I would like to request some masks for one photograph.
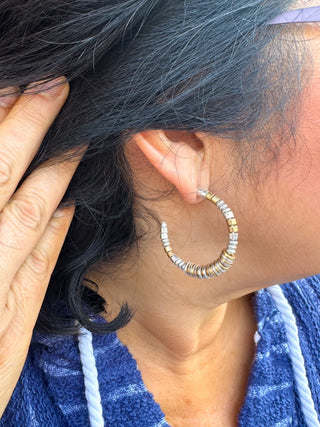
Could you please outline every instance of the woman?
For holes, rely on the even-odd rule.
[[[4,90],[0,129],[1,157],[1,276],[0,392],[1,426],[254,426],[319,426],[320,388],[318,381],[320,334],[319,248],[319,187],[320,35],[317,2],[269,1],[157,1],[42,1],[10,2],[1,3],[1,83]],[[32,81],[48,82],[35,90]],[[49,82],[63,74],[67,79]]]

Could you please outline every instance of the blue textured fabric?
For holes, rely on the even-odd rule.
[[[35,332],[22,374],[7,408],[0,422],[1,427],[39,427],[89,426],[89,420],[77,339],[72,337],[50,337]],[[266,288],[255,293],[254,300],[258,334],[260,338],[257,344],[255,357],[250,376],[246,396],[239,415],[239,427],[305,426],[295,383],[284,325],[280,314]],[[106,426],[115,427],[151,427],[169,426],[159,406],[145,387],[135,361],[126,347],[122,345],[115,334],[103,336],[93,335],[93,342],[103,407],[103,412]],[[320,275],[280,286],[294,311],[297,322],[302,352],[306,363],[306,369],[315,406],[319,415],[320,408]]]

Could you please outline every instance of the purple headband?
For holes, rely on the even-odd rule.
[[[314,6],[316,7],[311,7],[299,9],[291,10],[287,11],[273,19],[267,22],[267,25],[279,24],[296,23],[316,22],[320,22],[320,6]]]

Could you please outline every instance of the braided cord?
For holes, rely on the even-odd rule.
[[[286,334],[288,339],[289,353],[292,363],[293,371],[301,403],[301,408],[308,427],[320,427],[320,425],[312,397],[305,368],[304,359],[301,351],[297,326],[296,324],[296,320],[291,307],[279,285],[275,285],[266,289],[271,295],[277,307],[280,312],[285,325]]]
[[[78,345],[80,353],[80,359],[84,376],[85,394],[88,408],[90,424],[91,427],[104,427],[103,413],[102,409],[100,392],[99,391],[98,375],[94,355],[93,353],[92,336],[91,332],[81,327],[78,337]]]

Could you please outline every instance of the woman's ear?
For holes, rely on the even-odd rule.
[[[182,197],[186,202],[192,204],[200,202],[203,199],[197,195],[197,188],[208,189],[210,178],[210,171],[209,166],[206,161],[207,157],[208,142],[208,138],[205,138],[205,134],[182,131],[147,130],[136,134],[131,137],[152,165],[166,179],[176,186]]]

